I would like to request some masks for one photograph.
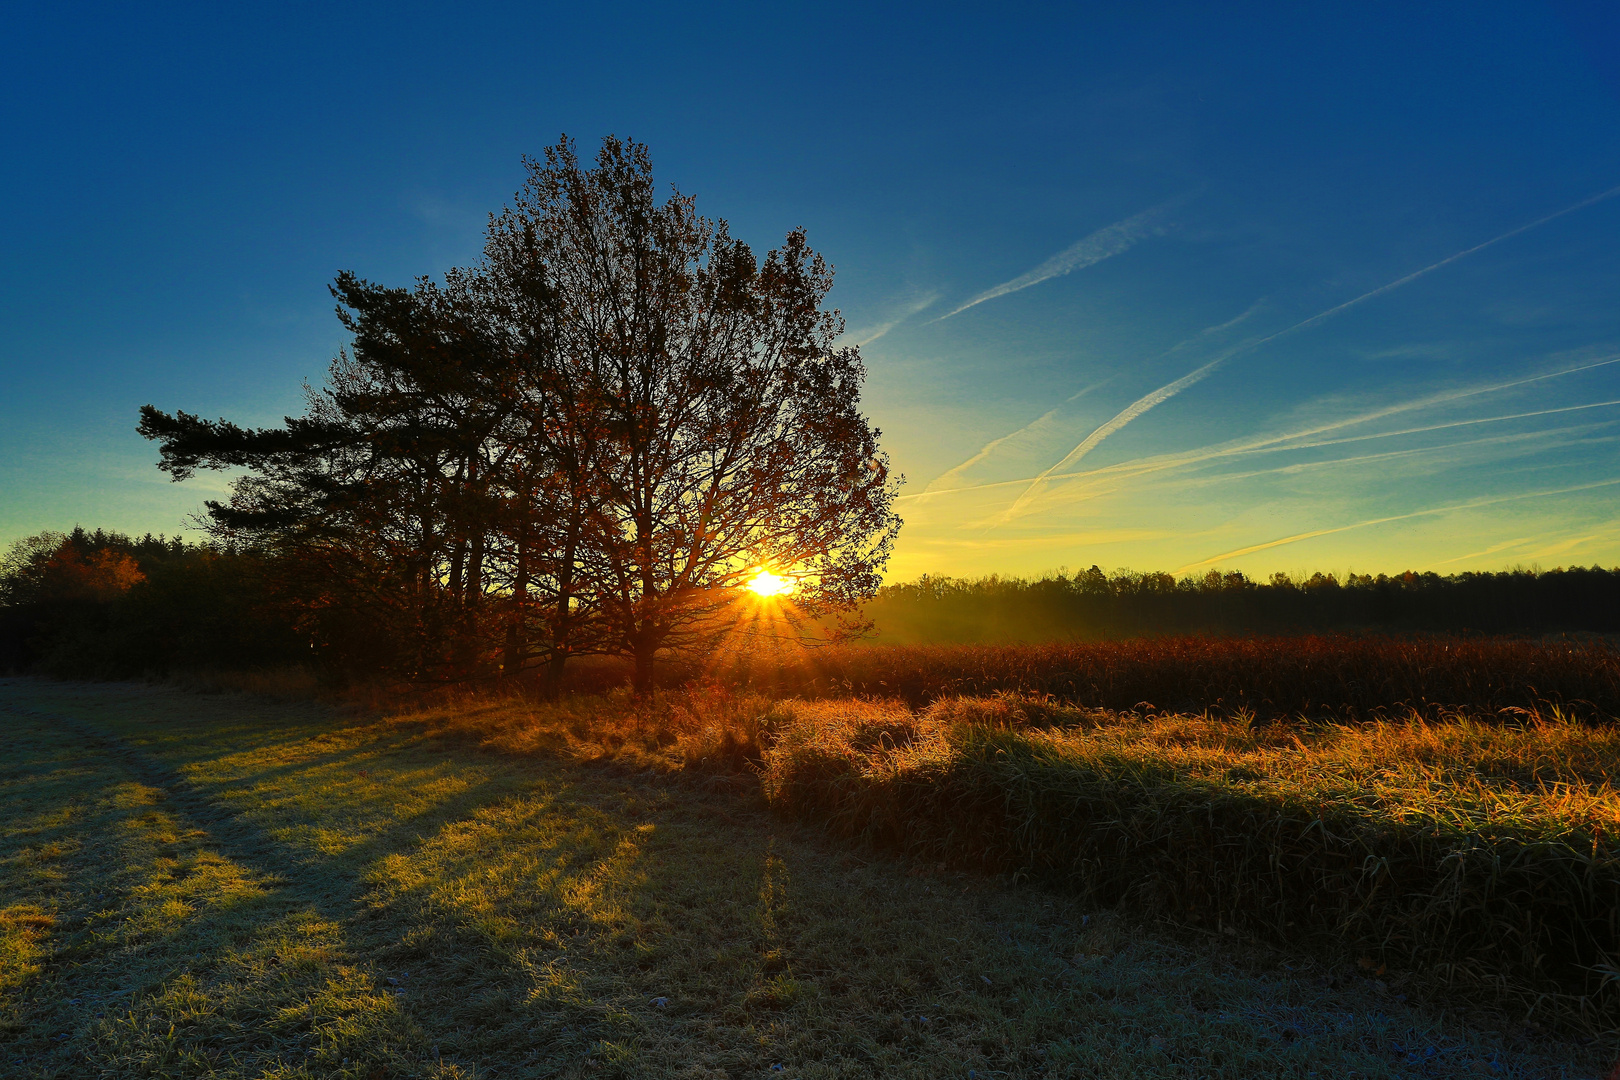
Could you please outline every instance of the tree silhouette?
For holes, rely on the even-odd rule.
[[[836,348],[842,318],[822,308],[833,274],[798,229],[762,261],[678,191],[659,202],[646,147],[609,137],[588,169],[566,137],[535,162],[513,205],[492,218],[482,264],[408,290],[383,288],[344,273],[333,288],[353,341],[304,416],[264,431],[144,407],[140,431],[161,444],[162,467],[181,480],[198,468],[248,467],[228,504],[207,504],[216,531],[247,534],[314,572],[309,600],[348,625],[381,615],[392,620],[394,666],[411,674],[518,670],[546,661],[557,676],[569,655],[608,651],[634,657],[637,688],[650,687],[657,653],[708,643],[724,630],[744,580],[762,566],[792,577],[797,625],[852,608],[875,591],[899,524],[888,462],[858,404],[865,371],[855,348]]]
[[[529,180],[513,206],[493,221],[485,260],[496,295],[534,297],[544,326],[553,399],[567,410],[550,453],[561,469],[580,472],[572,502],[581,512],[583,577],[618,650],[635,657],[637,686],[649,685],[654,655],[664,647],[693,644],[716,631],[712,616],[732,602],[745,577],[764,564],[792,572],[799,583],[795,603],[809,615],[850,607],[874,591],[897,527],[887,460],[857,405],[864,372],[857,350],[834,347],[842,319],[820,307],[832,283],[831,271],[798,229],[762,262],[720,222],[697,215],[692,199],[676,193],[659,203],[645,146],[608,138],[591,169],[583,168],[566,138],[529,165]]]

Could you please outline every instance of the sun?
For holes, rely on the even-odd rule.
[[[747,584],[747,588],[760,597],[774,597],[783,595],[792,591],[793,585],[792,581],[761,567]]]

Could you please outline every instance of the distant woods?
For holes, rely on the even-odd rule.
[[[351,341],[302,415],[268,430],[143,407],[139,432],[160,444],[162,469],[182,481],[200,469],[244,469],[228,502],[207,502],[208,528],[217,541],[243,545],[271,562],[277,600],[323,665],[426,681],[511,675],[542,667],[556,677],[569,657],[598,654],[633,657],[637,686],[649,686],[659,654],[706,649],[750,623],[740,586],[762,566],[796,583],[780,622],[838,637],[838,619],[874,593],[897,529],[889,464],[858,404],[865,373],[856,349],[835,347],[842,319],[822,307],[833,273],[798,230],[762,259],[679,192],[659,201],[645,147],[609,137],[588,169],[566,138],[527,165],[528,180],[513,204],[491,218],[481,262],[405,288],[384,287],[345,272],[331,288]]]
[[[1261,583],[1231,572],[1176,579],[1167,574],[1091,571],[1029,579],[926,579],[882,588],[856,614],[876,624],[870,641],[902,645],[1035,643],[1190,635],[1227,636],[1337,632],[1527,634],[1620,633],[1620,567],[1488,573],[1273,577]],[[369,628],[342,607],[312,604],[310,568],[298,559],[264,550],[77,529],[68,534],[46,533],[17,542],[0,559],[0,671],[40,671],[68,677],[126,677],[199,669],[240,669],[303,665],[339,678],[375,676],[380,670],[361,647],[386,628]],[[866,693],[931,699],[939,683],[986,694],[1009,684],[1067,694],[1064,681],[1083,668],[1086,679],[1101,678],[1097,662],[1052,661],[1037,679],[1020,668],[1044,663],[1034,650],[1015,650],[975,676],[943,669],[940,658],[910,662],[912,649],[885,660],[862,660],[865,650],[841,650],[792,661],[781,678],[812,680],[792,692],[819,693],[828,679]],[[1170,694],[1161,671],[1153,676],[1154,693],[1129,683],[1120,707]],[[1314,694],[1331,689],[1311,651],[1283,650],[1315,671]],[[322,637],[347,632],[358,640],[322,651]],[[1530,680],[1543,695],[1554,693],[1544,672]],[[975,656],[963,654],[951,662],[974,667]],[[742,665],[746,679],[769,676]],[[739,669],[727,664],[717,674],[731,678]],[[1107,653],[1116,666],[1127,653]]]
[[[1347,631],[1512,634],[1572,632],[1620,633],[1620,567],[1463,573],[1443,576],[1433,572],[1387,575],[1315,573],[1305,578],[1278,573],[1261,582],[1232,571],[1177,578],[1165,573],[1118,571],[1108,575],[1095,565],[1086,571],[1051,575],[1038,580],[992,577],[975,580],[925,577],[913,583],[886,587],[864,610],[878,628],[877,640],[890,643],[996,643],[1185,634],[1281,634]]]
[[[191,669],[241,669],[306,664],[312,650],[296,631],[292,613],[278,600],[267,561],[257,553],[148,536],[136,539],[119,533],[76,529],[67,534],[46,532],[14,543],[0,558],[0,672],[41,672],[64,677],[129,677]]]

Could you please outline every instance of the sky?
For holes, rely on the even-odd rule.
[[[0,18],[0,542],[81,525],[194,536],[193,515],[226,487],[218,473],[175,485],[134,430],[141,404],[266,425],[294,413],[345,341],[326,286],[340,270],[394,285],[476,260],[486,220],[523,182],[521,161],[567,133],[588,153],[608,133],[648,143],[658,175],[763,253],[800,225],[837,270],[832,296],[870,368],[864,403],[904,483],[891,577],[1043,574],[1063,567],[1207,572],[1469,570],[1620,563],[1620,9],[1601,3],[1462,4],[664,5],[12,5]]]

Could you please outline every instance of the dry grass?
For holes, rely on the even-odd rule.
[[[899,697],[917,708],[942,697],[991,695],[1003,692],[1051,696],[1072,703],[1113,710],[1206,713],[1268,719],[1304,717],[1350,720],[1417,714],[1434,719],[1457,709],[1480,715],[1521,710],[1548,712],[1553,706],[1586,719],[1620,716],[1620,651],[1612,642],[1469,637],[1301,636],[1228,638],[1170,637],[1031,645],[844,646],[747,659],[710,676],[779,697]]]
[[[631,769],[762,778],[764,799],[780,813],[822,823],[838,835],[926,861],[1029,878],[1062,888],[1089,905],[1123,909],[1420,976],[1427,985],[1452,984],[1473,997],[1535,1003],[1575,1023],[1604,1029],[1620,988],[1614,965],[1620,941],[1620,728],[1532,714],[1480,722],[1455,713],[1438,723],[1419,716],[1354,724],[1308,723],[1265,725],[1205,715],[1117,713],[1013,696],[944,699],[919,712],[894,699],[783,700],[712,687],[638,700],[625,693],[544,703],[468,698],[400,715],[395,722],[474,739],[489,750],[613,763]]]
[[[836,833],[920,856],[1024,875],[1062,886],[1091,901],[1414,971],[1521,999],[1555,994],[1560,1011],[1599,1026],[1611,1024],[1620,986],[1620,798],[1612,778],[1620,763],[1620,731],[1553,719],[1510,726],[1460,720],[1260,728],[1203,716],[1114,716],[1006,699],[954,699],[913,715],[902,707],[807,705],[765,753],[764,790],[773,807],[825,820]]]
[[[1471,1075],[1586,1080],[1612,1063],[1614,1046],[1551,1040],[1514,1021],[1479,1027],[1405,1003],[1390,978],[1302,962],[1219,937],[1197,948],[1059,894],[835,847],[740,796],[684,782],[686,750],[724,744],[703,732],[717,719],[701,701],[666,699],[627,740],[572,735],[559,753],[533,732],[570,732],[564,715],[612,724],[602,707],[493,704],[452,741],[450,713],[397,723],[237,695],[198,696],[165,688],[0,681],[0,716],[9,752],[0,759],[0,905],[28,940],[0,957],[27,956],[28,969],[6,967],[0,1073],[45,1080],[87,1077],[309,1078],[640,1077],[1232,1077]],[[913,721],[875,704],[848,745],[884,747]],[[809,719],[825,704],[758,713],[763,738],[800,708]],[[658,745],[679,705],[693,734]],[[544,753],[488,753],[471,740]],[[727,716],[753,711],[752,699],[730,698]],[[570,763],[574,752],[618,767]]]

